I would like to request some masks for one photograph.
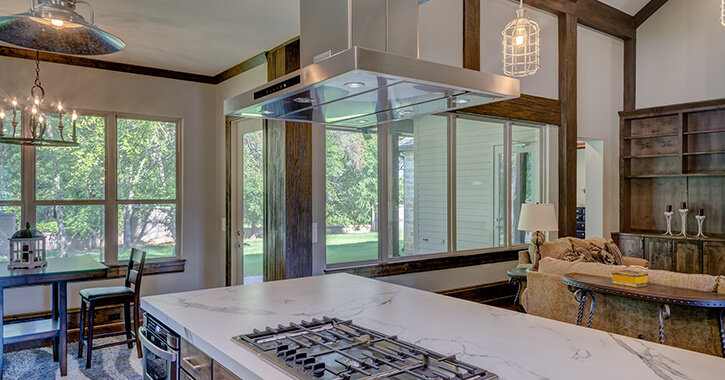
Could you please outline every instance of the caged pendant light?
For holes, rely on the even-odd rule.
[[[525,10],[523,7],[523,0],[520,0],[519,8],[516,10],[517,18],[508,24],[502,32],[503,38],[503,71],[506,76],[519,77],[529,76],[535,74],[540,67],[540,35],[539,37],[540,28],[537,23],[528,19],[525,15]]]

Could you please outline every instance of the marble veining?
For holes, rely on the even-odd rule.
[[[374,280],[346,274],[331,275],[146,297],[142,298],[141,307],[244,379],[289,379],[289,376],[231,340],[232,336],[271,326],[326,316],[351,319],[357,324],[392,335],[443,354],[456,354],[460,359],[495,372],[502,379],[717,379],[725,372],[725,359],[501,309]]]

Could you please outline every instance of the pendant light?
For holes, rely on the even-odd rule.
[[[87,2],[80,0],[36,0],[31,0],[31,8],[28,12],[9,16],[0,16],[0,40],[16,45],[32,49],[64,54],[85,55],[97,55],[117,52],[125,48],[125,43],[119,38],[94,26],[94,15],[92,7]],[[90,24],[76,11],[76,4],[86,5],[90,11]]]
[[[539,36],[540,28],[537,23],[528,19],[525,15],[525,10],[523,7],[523,0],[520,0],[519,7],[516,12],[517,16],[516,19],[509,23],[502,32],[503,38],[503,71],[506,76],[519,77],[529,76],[535,74],[540,67],[539,59],[540,49],[539,43],[541,38]]]
[[[70,115],[60,102],[50,105],[44,104],[45,91],[40,80],[39,54],[36,50],[36,76],[34,85],[31,89],[28,104],[23,104],[15,97],[7,104],[0,103],[0,143],[20,145],[77,147],[76,122],[78,117],[75,110]],[[58,119],[54,126],[48,115]],[[68,126],[72,127],[70,131],[65,130]],[[65,126],[63,120],[65,116],[66,122]],[[7,105],[11,106],[5,111]]]

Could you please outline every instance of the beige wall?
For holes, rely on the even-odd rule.
[[[47,63],[41,63],[41,78],[49,100],[62,99],[65,105],[87,109],[181,118],[183,144],[182,148],[183,166],[182,205],[184,216],[181,226],[183,256],[187,261],[185,273],[146,276],[142,289],[144,295],[195,289],[223,285],[218,275],[221,265],[216,256],[223,248],[220,220],[219,204],[224,201],[217,170],[208,169],[220,167],[219,144],[215,131],[215,87],[210,85]],[[30,89],[34,76],[34,62],[28,60],[0,57],[0,87],[3,97],[13,94],[25,94]],[[7,314],[29,312],[49,309],[49,287],[11,288],[6,293],[5,305]],[[108,280],[99,282],[74,283],[69,286],[69,307],[77,307],[81,304],[77,293],[82,287],[118,284],[122,280]]]
[[[643,24],[637,29],[637,108],[641,108],[712,99],[725,98],[725,28],[718,21],[720,0],[670,0]]]

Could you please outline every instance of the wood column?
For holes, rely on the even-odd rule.
[[[636,36],[631,38],[624,40],[624,65],[623,76],[624,80],[623,93],[623,107],[624,111],[628,111],[636,109]]]
[[[559,150],[559,236],[576,236],[576,182],[577,162],[576,158],[577,146],[577,17],[570,14],[563,14],[558,17],[559,69],[559,97],[561,104],[561,121],[558,138]]]
[[[480,71],[480,41],[481,37],[480,6],[480,0],[463,0],[463,68]]]
[[[311,124],[267,120],[264,125],[264,226],[264,275],[265,281],[312,276],[312,134]],[[299,40],[297,40],[267,53],[268,67],[268,80],[275,79],[300,68]]]

